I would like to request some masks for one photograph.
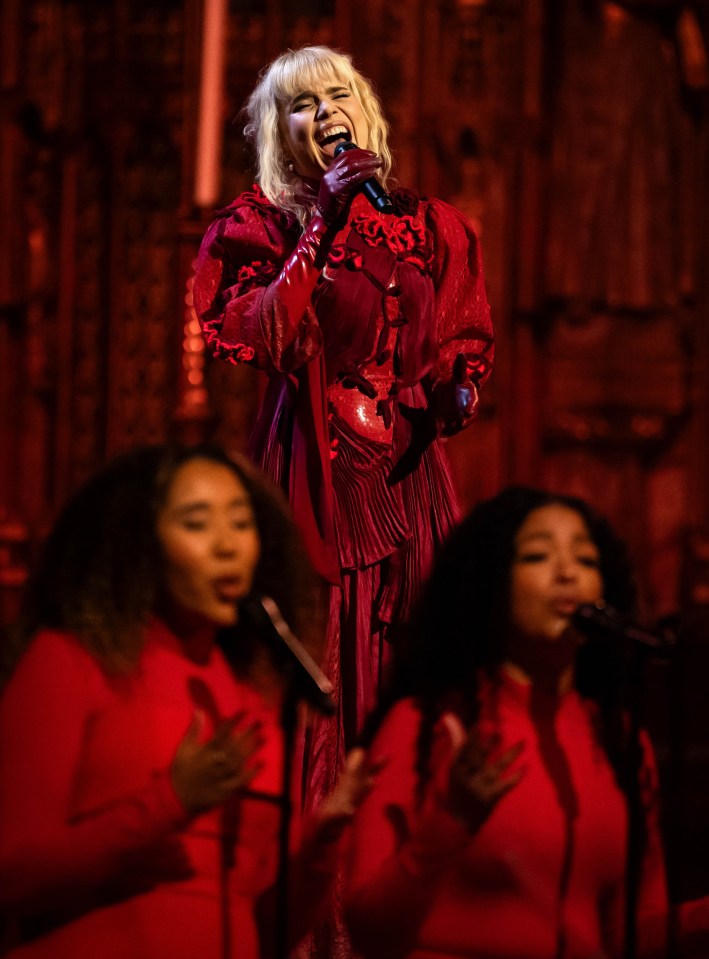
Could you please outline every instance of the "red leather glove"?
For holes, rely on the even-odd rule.
[[[332,241],[331,230],[320,215],[316,215],[309,223],[294,250],[283,266],[280,273],[273,283],[276,289],[278,297],[286,311],[292,325],[296,326],[310,303],[310,298],[321,273]]]
[[[440,433],[445,436],[453,435],[468,425],[476,415],[479,402],[479,389],[468,373],[467,359],[464,353],[459,353],[454,361],[451,378],[437,385],[434,389],[434,400]]]
[[[348,208],[360,184],[371,177],[375,176],[382,163],[381,159],[370,150],[354,149],[342,153],[334,159],[324,174],[320,186],[317,204],[318,209],[327,224],[333,226],[343,226]]]
[[[274,282],[281,302],[288,314],[292,325],[296,325],[309,305],[311,295],[317,283],[333,240],[344,221],[350,204],[359,184],[375,174],[381,164],[380,158],[370,151],[357,149],[342,153],[334,160],[325,173],[320,184],[316,205],[318,212],[308,224],[297,245]]]

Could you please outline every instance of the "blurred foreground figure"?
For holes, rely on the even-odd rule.
[[[443,550],[414,618],[410,649],[395,671],[392,689],[367,727],[372,754],[389,756],[389,763],[358,813],[345,903],[353,944],[366,959],[466,957],[472,959],[596,959],[627,956],[626,896],[631,893],[638,956],[665,956],[667,898],[663,854],[658,827],[658,793],[652,748],[646,735],[634,736],[628,708],[632,672],[626,669],[629,652],[620,644],[584,642],[571,623],[578,606],[604,600],[624,613],[632,613],[635,595],[623,547],[607,525],[580,500],[512,487],[476,508],[452,535]]]
[[[86,485],[65,508],[51,534],[28,601],[22,637],[25,647],[0,698],[0,906],[4,936],[2,955],[43,959],[231,959],[255,959],[268,954],[276,922],[273,889],[277,871],[279,810],[283,755],[279,708],[285,692],[286,662],[238,615],[239,604],[251,594],[273,596],[295,629],[301,626],[307,606],[307,565],[294,527],[276,491],[248,464],[234,462],[218,449],[150,447],[122,456]],[[339,837],[370,781],[360,754],[351,760],[341,784],[306,824],[291,859],[292,921],[287,938],[294,943],[318,914],[336,864]]]

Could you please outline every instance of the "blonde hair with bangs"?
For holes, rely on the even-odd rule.
[[[284,106],[302,91],[332,78],[347,86],[358,99],[369,128],[369,149],[378,154],[383,162],[380,178],[385,187],[392,168],[392,158],[387,144],[388,128],[380,102],[370,82],[355,69],[350,56],[325,46],[308,46],[284,52],[265,68],[245,107],[247,119],[244,133],[255,149],[257,164],[256,179],[267,198],[277,206],[294,213],[303,225],[312,213],[312,203],[305,199],[300,176],[289,168],[283,145],[281,121]]]

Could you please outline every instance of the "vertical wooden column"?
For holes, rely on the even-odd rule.
[[[183,148],[178,262],[179,314],[176,318],[177,332],[174,354],[177,386],[174,419],[176,436],[183,442],[197,442],[205,438],[210,412],[205,380],[205,350],[192,300],[192,279],[194,258],[209,218],[209,206],[218,203],[221,178],[213,163],[221,164],[223,122],[222,107],[226,69],[223,59],[229,33],[229,4],[219,0],[219,9],[212,10],[213,22],[211,35],[207,36],[208,0],[184,0],[185,39],[183,75],[184,79]],[[217,39],[222,60],[218,70],[205,77],[205,59],[216,32],[221,34]],[[201,113],[202,105],[215,85],[219,88],[213,92],[220,104],[218,112],[211,103],[210,131]],[[209,141],[219,156],[206,157]],[[204,188],[207,177],[211,181],[209,192]],[[232,51],[229,43],[229,56],[238,55]],[[215,122],[220,126],[218,132],[213,129]],[[211,163],[211,173],[206,172]]]
[[[703,176],[697,177],[702,195],[696,197],[695,208],[699,213],[697,225],[697,260],[696,264],[698,281],[692,378],[692,395],[694,411],[688,468],[689,520],[692,526],[709,530],[709,268],[709,224],[705,213],[709,204],[709,127],[705,124],[698,146],[697,169],[703,172]]]
[[[507,403],[501,397],[501,430],[504,437],[504,469],[506,482],[539,484],[540,444],[540,422],[541,358],[531,322],[539,310],[541,295],[541,278],[544,223],[543,205],[545,196],[544,163],[541,153],[544,119],[542,98],[545,49],[545,6],[533,0],[524,0],[521,11],[521,73],[519,79],[519,110],[517,151],[514,180],[512,186],[514,198],[507,226],[513,242],[508,248],[508,283],[511,311],[508,343],[510,358],[507,370]]]
[[[26,578],[28,532],[19,509],[18,490],[21,484],[19,473],[19,442],[18,397],[22,388],[20,376],[25,305],[24,265],[25,261],[21,181],[23,138],[19,125],[19,113],[22,100],[20,85],[20,55],[24,4],[19,0],[6,0],[0,9],[0,96],[4,105],[0,117],[0,464],[0,615],[0,624],[9,623],[16,617],[20,590]]]
[[[213,207],[220,194],[222,151],[224,84],[224,63],[228,25],[228,0],[203,0],[203,16],[199,100],[194,197],[195,205],[200,208]]]

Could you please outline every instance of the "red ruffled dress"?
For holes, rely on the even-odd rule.
[[[309,307],[293,328],[272,282],[299,240],[300,228],[293,218],[268,202],[257,187],[237,198],[210,226],[201,245],[194,282],[194,299],[209,351],[231,363],[248,362],[269,374],[269,385],[252,440],[252,457],[287,491],[316,569],[332,587],[324,669],[340,693],[339,719],[316,722],[309,764],[309,790],[314,800],[330,788],[345,751],[374,702],[387,656],[387,627],[405,620],[438,547],[459,515],[448,462],[438,439],[441,428],[454,429],[440,414],[452,392],[452,365],[463,353],[468,374],[478,388],[491,372],[493,340],[477,238],[466,220],[449,205],[401,189],[392,195],[397,215],[378,214],[361,195],[354,199],[347,224],[335,238]]]

